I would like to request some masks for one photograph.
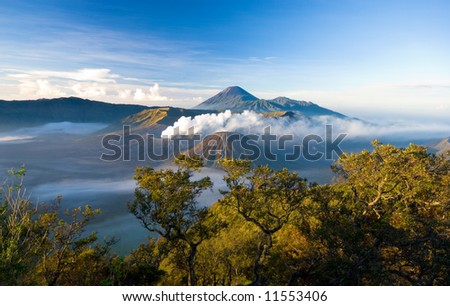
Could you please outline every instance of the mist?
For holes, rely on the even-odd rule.
[[[102,129],[108,125],[101,123],[84,123],[62,122],[56,122],[54,123],[50,123],[43,125],[34,127],[22,128],[8,132],[0,133],[0,143],[14,143],[19,142],[19,143],[32,141],[41,136],[53,134],[83,135],[91,134]]]

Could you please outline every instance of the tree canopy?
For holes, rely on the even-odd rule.
[[[49,204],[34,204],[28,199],[23,183],[26,170],[11,171],[1,187],[0,222],[0,284],[5,285],[279,285],[450,285],[450,247],[450,161],[447,157],[430,154],[425,147],[414,145],[402,148],[375,142],[372,149],[356,153],[344,153],[334,164],[335,180],[329,184],[308,183],[296,173],[287,169],[275,170],[267,166],[254,166],[247,160],[221,160],[225,186],[220,200],[208,207],[200,206],[197,201],[201,193],[213,186],[208,176],[196,179],[194,172],[200,170],[203,164],[199,159],[180,156],[176,161],[177,169],[137,168],[134,176],[137,184],[134,200],[128,204],[129,210],[146,229],[154,233],[153,237],[125,256],[114,255],[110,249],[114,239],[99,243],[95,234],[87,231],[88,224],[101,212],[88,206],[67,210],[61,208],[61,197]]]

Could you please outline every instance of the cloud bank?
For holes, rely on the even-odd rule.
[[[250,111],[245,111],[241,113],[233,113],[228,110],[218,114],[204,114],[193,117],[182,117],[175,123],[164,130],[161,135],[163,137],[169,137],[176,134],[183,135],[187,135],[191,132],[205,136],[218,132],[237,132],[243,134],[263,134],[265,128],[270,127],[271,133],[277,135],[292,135],[302,137],[312,134],[323,136],[325,133],[326,125],[332,125],[334,134],[347,134],[347,138],[368,138],[393,137],[397,138],[402,137],[407,137],[407,139],[416,139],[444,137],[450,135],[450,125],[442,124],[427,124],[415,122],[401,122],[371,123],[352,118],[343,119],[331,116],[301,117],[297,119],[287,117],[275,118],[267,118],[260,114]]]
[[[168,97],[162,94],[158,83],[149,86],[147,81],[144,84],[138,80],[134,80],[112,73],[110,69],[100,68],[85,68],[72,71],[39,70],[23,71],[16,71],[6,74],[4,78],[10,83],[14,83],[15,87],[8,86],[6,91],[16,91],[16,94],[10,94],[12,99],[26,99],[49,98],[76,96],[83,98],[92,99],[109,100],[114,102],[129,103],[139,103],[144,104],[150,102],[167,101]],[[0,83],[0,88],[7,86]]]

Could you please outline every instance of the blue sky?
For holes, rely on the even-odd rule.
[[[167,1],[18,1],[0,0],[0,99],[17,99],[65,96],[75,96],[111,102],[191,107],[230,85],[239,85],[261,98],[272,98],[280,95],[298,99],[310,100],[324,106],[353,116],[395,119],[412,117],[434,120],[450,120],[450,1],[424,1],[304,0],[294,1],[275,0],[225,1],[215,0]]]

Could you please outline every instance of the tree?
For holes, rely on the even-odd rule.
[[[222,193],[226,196],[220,200],[220,204],[232,207],[247,221],[257,226],[260,232],[260,240],[253,267],[254,279],[252,284],[257,285],[265,284],[267,279],[260,271],[266,260],[273,245],[273,238],[275,233],[282,229],[284,225],[288,223],[292,213],[300,208],[303,200],[307,195],[307,188],[306,181],[298,176],[296,172],[289,172],[286,168],[276,171],[266,166],[258,166],[254,169],[251,169],[250,161],[244,160],[229,160],[223,159],[220,163],[226,174],[224,178],[229,190]]]
[[[60,215],[60,207],[61,197],[59,197],[54,205],[34,204],[28,199],[23,183],[26,172],[23,166],[19,171],[9,170],[9,176],[1,188],[2,198],[0,210],[0,283],[11,285],[37,284],[54,285],[63,277],[69,278],[68,274],[73,273],[73,267],[79,265],[77,261],[81,256],[91,252],[93,244],[96,240],[95,232],[85,236],[85,227],[95,215],[101,212],[98,210],[94,210],[87,206],[83,209],[80,207],[66,212]]]
[[[12,169],[8,171],[8,176],[0,187],[1,200],[0,213],[0,284],[16,285],[22,283],[30,268],[34,263],[31,255],[34,251],[36,244],[35,237],[32,232],[34,223],[33,219],[37,212],[37,208],[33,206],[26,196],[26,191],[23,185],[25,174],[25,170],[23,166],[19,171]]]
[[[113,256],[109,263],[109,267],[112,277],[110,285],[127,286],[137,285],[144,286],[156,285],[161,279],[164,273],[159,267],[162,259],[162,255],[159,251],[158,244],[153,238],[150,238],[148,243],[142,244],[136,249],[132,250],[127,256]]]
[[[347,243],[343,244],[348,258],[352,258],[353,270],[360,271],[356,277],[359,283],[373,284],[386,283],[431,285],[448,284],[450,260],[449,255],[450,244],[449,219],[450,195],[449,191],[450,173],[450,162],[443,156],[436,156],[428,153],[427,148],[412,144],[404,149],[389,145],[383,145],[375,140],[373,152],[365,150],[357,154],[343,154],[334,167],[339,177],[338,183],[332,186],[333,194],[332,199],[340,213],[340,226],[336,227],[336,222],[328,218],[323,219],[324,223],[333,224],[333,228],[328,230],[328,234],[339,233],[338,228],[342,229],[341,234],[348,236],[341,241],[352,241],[351,245]],[[381,276],[377,280],[374,275]]]
[[[169,242],[176,244],[182,242],[188,247],[188,254],[184,256],[188,269],[188,285],[196,285],[195,260],[198,246],[212,234],[206,224],[208,217],[208,209],[204,207],[198,207],[197,198],[204,190],[212,187],[212,183],[209,177],[205,177],[196,181],[192,179],[194,171],[198,171],[203,164],[199,158],[188,158],[182,155],[177,158],[176,162],[178,166],[177,170],[168,169],[162,170],[156,170],[150,167],[136,169],[135,178],[138,185],[135,191],[135,200],[129,204],[129,210],[142,224],[148,230],[158,234]]]
[[[85,236],[85,228],[95,215],[99,214],[101,210],[93,210],[88,204],[83,208],[79,207],[71,210],[67,210],[63,213],[63,217],[58,217],[58,208],[54,207],[38,216],[35,229],[37,235],[40,239],[38,249],[41,256],[40,260],[37,266],[37,274],[42,276],[44,284],[52,286],[57,284],[60,279],[73,272],[76,267],[80,264],[79,260],[86,260],[89,256],[94,254],[96,250],[91,247],[98,237],[95,232]]]
[[[231,207],[215,203],[209,209],[212,221],[216,226],[220,226],[220,232],[206,241],[199,248],[199,252],[197,258],[197,275],[199,284],[208,286],[215,285],[221,285],[226,286],[248,284],[254,280],[253,271],[254,261],[260,240],[260,230],[252,223],[247,221],[239,215],[235,209]]]

